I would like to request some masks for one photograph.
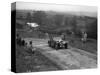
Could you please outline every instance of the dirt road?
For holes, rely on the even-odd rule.
[[[33,40],[33,44],[32,44],[34,48],[40,48],[36,50],[38,50],[45,56],[49,59],[54,62],[63,69],[83,69],[92,68],[96,68],[97,66],[97,55],[87,52],[86,51],[75,48],[70,47],[72,46],[67,46],[70,48],[66,49],[62,49],[56,50],[49,47],[47,43],[47,39],[37,39],[29,38],[25,38],[25,39],[27,42],[31,40],[32,42]],[[56,38],[56,40],[58,39],[60,38]]]

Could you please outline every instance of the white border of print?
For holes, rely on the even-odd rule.
[[[11,17],[10,19],[11,11],[11,4],[12,2],[16,2],[16,0],[1,0],[0,3],[0,10],[1,8],[0,15],[0,35],[1,33],[0,38],[0,75],[12,75],[10,74],[14,75],[16,73],[12,73],[10,70],[11,62]],[[43,74],[44,75],[85,75],[83,74],[90,75],[99,75],[100,68],[96,69],[92,69],[78,70],[71,70],[59,71],[41,72],[23,73],[19,73],[19,75],[30,75],[34,74],[39,75]],[[100,0],[27,0],[29,1],[21,0],[17,0],[17,1],[32,2],[48,3],[64,4],[80,5],[96,6],[98,6],[98,16],[100,16],[100,7],[99,3],[100,5]],[[99,26],[100,22],[99,21],[98,28],[98,39],[99,37]],[[98,47],[98,49],[99,51],[100,47]],[[99,38],[98,41],[100,41]],[[99,52],[98,55],[99,55],[100,55]],[[98,56],[99,58],[100,56]],[[99,42],[98,43],[99,45]],[[100,61],[99,62],[100,64]]]

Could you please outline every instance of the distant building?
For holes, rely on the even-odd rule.
[[[31,28],[29,29],[37,30],[38,28],[36,27],[40,26],[36,23],[31,23],[27,22],[27,25]]]

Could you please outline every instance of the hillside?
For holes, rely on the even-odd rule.
[[[86,16],[80,15],[82,16],[76,15],[68,14],[56,12],[50,11],[45,11],[47,12],[43,11],[35,11],[29,10],[31,11],[27,10],[29,11],[25,10],[19,10],[15,13],[17,14],[16,17],[17,15],[16,26],[18,29],[28,28],[28,26],[26,26],[26,23],[30,21],[31,22],[37,22],[35,23],[39,24],[39,30],[45,32],[50,33],[48,32],[53,33],[59,33],[57,34],[64,32],[66,33],[66,31],[74,31],[75,33],[79,33],[83,30],[84,30],[88,33],[89,37],[89,38],[93,38],[97,39],[97,18],[95,17]]]

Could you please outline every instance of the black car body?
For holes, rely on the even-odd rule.
[[[48,42],[49,47],[51,47],[55,49],[67,49],[68,47],[68,43],[64,41],[60,41],[50,40]]]

